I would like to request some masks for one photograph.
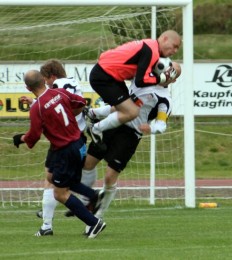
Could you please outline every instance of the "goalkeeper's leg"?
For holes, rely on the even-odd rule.
[[[88,113],[89,118],[94,119],[101,119],[108,116],[111,113],[115,111],[114,107],[111,107],[110,105],[106,105],[101,107],[95,108],[89,108]]]

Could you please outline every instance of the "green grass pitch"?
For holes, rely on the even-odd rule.
[[[107,213],[105,219],[107,226],[105,230],[95,239],[88,239],[82,235],[84,224],[75,218],[68,218],[64,217],[65,208],[61,207],[56,211],[54,222],[54,236],[42,237],[34,237],[33,234],[37,231],[41,224],[41,219],[38,219],[35,214],[37,208],[10,208],[0,209],[0,217],[1,235],[0,246],[1,250],[0,255],[0,259],[30,259],[37,260],[48,259],[52,260],[59,259],[65,260],[80,259],[108,259],[112,260],[117,259],[139,260],[186,259],[231,259],[232,249],[231,208],[224,206],[213,209],[162,209],[151,206],[143,206],[135,208],[134,206],[113,205]]]

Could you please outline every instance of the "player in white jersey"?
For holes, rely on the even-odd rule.
[[[102,218],[115,196],[117,187],[117,180],[121,171],[124,169],[134,153],[142,137],[143,133],[159,134],[165,132],[167,125],[167,120],[171,112],[172,105],[171,102],[171,98],[168,87],[160,86],[153,86],[145,88],[137,88],[133,82],[130,88],[129,87],[130,94],[135,103],[140,107],[140,112],[138,117],[131,121],[117,128],[103,132],[103,140],[107,147],[107,151],[103,151],[96,146],[94,142],[91,142],[88,149],[84,169],[89,171],[94,168],[103,158],[107,163],[105,178],[103,190],[104,190],[104,197],[100,208],[95,215]],[[113,111],[113,107],[108,105],[104,107],[90,109],[88,113],[90,118],[100,118],[106,116]],[[177,74],[176,79],[181,73],[181,69],[179,64],[172,62]],[[85,181],[86,177],[84,172],[82,175],[82,184],[89,185]],[[88,179],[92,179],[91,183],[93,184],[97,177],[89,175]]]
[[[52,85],[52,88],[63,88],[72,93],[83,97],[80,84],[74,78],[70,77],[71,78],[59,78],[55,79],[55,80]],[[85,119],[82,113],[78,115],[77,114],[76,119],[78,123],[78,126],[82,134],[86,127],[86,124]]]
[[[133,120],[126,123],[126,125],[137,130],[139,133],[143,134],[143,129],[140,127],[150,122],[150,131],[152,134],[161,133],[165,132],[167,126],[166,122],[171,112],[172,102],[169,90],[168,88],[161,86],[152,87],[148,87],[145,89],[137,88],[133,82],[129,89],[132,99],[135,99],[135,103],[137,103],[141,107],[140,112],[138,117]]]

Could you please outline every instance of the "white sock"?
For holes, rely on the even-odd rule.
[[[95,216],[98,218],[103,218],[104,214],[107,210],[109,207],[111,202],[115,197],[117,190],[117,183],[114,184],[110,186],[104,186],[104,192],[105,192],[100,209],[96,212]]]
[[[106,118],[97,123],[94,124],[94,129],[96,129],[98,131],[103,132],[103,131],[118,127],[119,126],[123,124],[118,120],[118,112],[114,112],[110,114],[106,117]]]
[[[96,117],[97,118],[107,117],[111,112],[111,107],[110,105],[106,105],[106,106],[95,108],[91,108],[90,110]]]
[[[97,178],[97,169],[95,168],[91,169],[93,170],[88,170],[82,169],[82,174],[81,183],[82,183],[89,187],[92,187],[95,182]]]
[[[44,229],[52,228],[52,221],[54,216],[54,212],[56,207],[58,203],[58,202],[54,197],[54,192],[53,188],[49,188],[51,189],[44,189],[43,196],[42,206],[43,216],[43,224],[41,228]]]
[[[97,169],[95,168],[91,170],[88,170],[82,169],[82,176],[81,183],[85,184],[86,186],[91,187],[93,186],[97,178]],[[89,198],[86,197],[82,195],[79,195],[79,198],[85,206],[89,204]]]

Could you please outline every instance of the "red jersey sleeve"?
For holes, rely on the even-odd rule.
[[[29,148],[32,148],[39,139],[43,131],[42,125],[42,121],[40,116],[39,111],[37,108],[38,105],[36,100],[36,102],[33,105],[30,110],[30,129],[26,134],[24,140],[27,144]]]

